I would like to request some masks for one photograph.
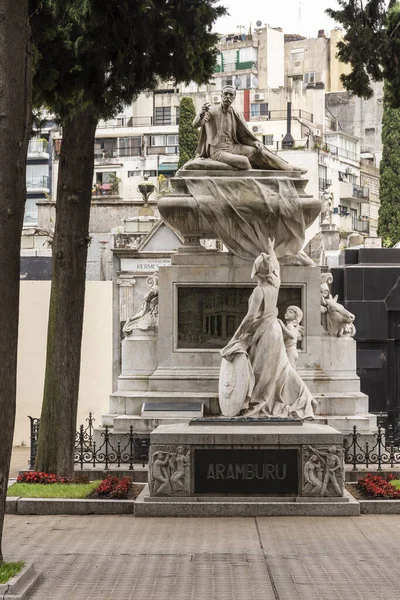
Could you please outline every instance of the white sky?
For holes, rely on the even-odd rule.
[[[216,23],[214,29],[219,33],[234,33],[239,32],[238,25],[244,25],[246,34],[251,22],[253,29],[258,20],[273,27],[281,27],[284,33],[299,33],[307,37],[317,37],[318,29],[324,29],[327,33],[337,25],[324,12],[326,8],[338,8],[337,0],[221,0],[220,4],[226,7],[230,15],[220,18]]]

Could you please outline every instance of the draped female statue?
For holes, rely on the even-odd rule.
[[[254,263],[252,276],[257,278],[257,285],[250,297],[247,313],[232,339],[221,352],[223,358],[220,376],[220,404],[222,413],[226,416],[235,416],[239,414],[249,417],[267,416],[274,417],[298,417],[302,419],[313,419],[317,404],[307,387],[291,365],[287,355],[281,326],[278,319],[277,303],[280,284],[280,266],[274,250],[274,241],[268,240],[268,252],[257,257]]]

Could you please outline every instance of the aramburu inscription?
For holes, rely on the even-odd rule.
[[[270,495],[296,495],[299,491],[298,462],[298,453],[296,449],[221,449],[194,449],[194,487],[195,494],[207,494]]]

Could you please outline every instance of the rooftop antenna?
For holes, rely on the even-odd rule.
[[[299,0],[299,26],[301,26],[302,19],[302,15],[304,6],[304,0]]]

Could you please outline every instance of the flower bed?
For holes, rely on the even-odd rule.
[[[129,477],[125,477],[119,478],[115,476],[109,475],[106,479],[102,480],[99,486],[95,491],[98,495],[98,497],[106,498],[119,499],[124,499],[128,498],[129,493],[132,487],[132,479]]]
[[[101,481],[98,480],[90,482],[87,477],[83,477],[71,479],[63,477],[58,477],[54,474],[41,472],[27,472],[17,477],[17,482],[8,488],[8,496],[24,498],[85,499],[110,499],[114,500],[129,499],[135,499],[142,490],[143,485],[133,484],[131,477],[118,477],[110,475]]]
[[[364,498],[371,499],[391,499],[400,500],[400,481],[395,479],[393,475],[389,474],[387,478],[376,475],[369,474],[364,478],[358,480],[357,489]]]

